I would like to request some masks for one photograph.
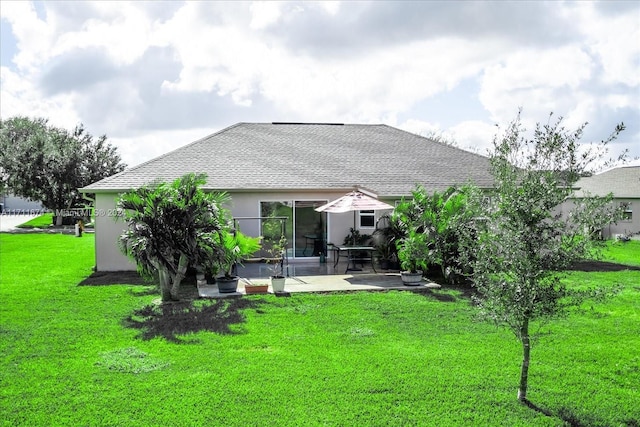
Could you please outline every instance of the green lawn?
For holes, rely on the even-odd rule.
[[[40,228],[48,228],[52,226],[53,222],[53,213],[45,213],[24,223],[17,226],[17,228],[27,229]],[[93,228],[93,223],[85,224],[83,225],[87,228]]]
[[[52,225],[53,213],[45,213],[24,223],[19,225],[18,228],[32,229],[33,228],[47,228]]]
[[[640,266],[640,240],[634,240],[626,242],[611,240],[613,241],[608,242],[607,249],[604,254],[604,260],[613,261],[628,265]]]
[[[381,292],[247,297],[226,301],[201,301],[178,303],[161,309],[152,303],[158,298],[144,285],[80,286],[94,265],[93,238],[43,234],[14,235],[0,233],[0,426],[257,426],[270,425],[301,426],[559,426],[640,426],[640,271],[574,274],[571,279],[579,284],[622,285],[623,291],[606,303],[587,304],[582,312],[544,328],[533,349],[529,396],[539,411],[520,404],[516,399],[520,357],[519,345],[509,332],[473,321],[474,311],[464,293],[451,288],[427,293]],[[619,258],[615,249],[608,256]]]

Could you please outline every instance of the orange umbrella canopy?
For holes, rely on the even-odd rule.
[[[340,213],[352,211],[367,210],[374,210],[393,209],[393,206],[365,194],[359,191],[353,191],[341,197],[317,208],[315,210],[319,212]]]

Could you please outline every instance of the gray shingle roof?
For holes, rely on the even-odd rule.
[[[383,197],[408,195],[417,183],[423,184],[429,191],[442,190],[453,184],[463,184],[471,180],[481,187],[491,187],[488,158],[385,125],[337,124],[297,124],[239,123],[161,156],[85,187],[82,191],[91,192],[121,191],[139,187],[156,179],[170,181],[189,172],[202,172],[208,174],[206,189],[225,191],[258,190],[339,190],[350,189],[356,185],[370,190]]]
[[[580,189],[575,193],[579,197],[588,192],[593,195],[604,196],[612,192],[616,198],[640,198],[640,166],[630,166],[626,167],[620,167],[589,177],[582,178],[574,185]]]

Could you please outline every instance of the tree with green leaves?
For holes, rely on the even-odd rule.
[[[222,206],[230,201],[227,193],[210,193],[202,191],[201,186],[206,183],[206,175],[188,174],[170,183],[157,183],[124,193],[117,202],[117,207],[121,210],[128,227],[119,239],[121,251],[135,261],[141,274],[158,281],[163,301],[178,300],[180,287],[189,266],[200,267],[210,269],[226,260],[227,254],[223,242],[229,231],[231,218],[230,213]]]
[[[95,138],[80,125],[70,132],[64,129],[49,125],[47,120],[42,118],[14,117],[0,122],[0,188],[11,191],[15,195],[41,202],[44,207],[56,211],[82,206],[82,196],[78,189],[123,170],[126,166],[121,160],[116,147],[108,143],[105,135]],[[58,225],[62,224],[62,216],[58,215]]]
[[[597,144],[586,146],[579,144],[585,124],[571,133],[562,126],[562,118],[537,126],[531,138],[526,138],[519,114],[501,136],[496,136],[490,160],[496,189],[489,197],[475,198],[476,205],[481,206],[484,214],[477,219],[474,233],[466,236],[463,252],[473,268],[473,282],[477,292],[475,299],[481,314],[497,324],[507,326],[521,343],[523,356],[517,397],[521,401],[527,401],[528,376],[531,356],[532,328],[559,317],[565,316],[587,298],[607,294],[601,289],[581,290],[567,286],[563,279],[572,264],[593,254],[594,243],[593,218],[598,218],[600,228],[615,219],[616,211],[610,208],[611,197],[597,198],[592,197],[577,201],[572,212],[562,212],[561,206],[573,193],[575,183],[587,169],[603,158],[608,146],[624,128],[621,123],[609,138]]]

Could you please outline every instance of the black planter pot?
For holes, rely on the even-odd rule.
[[[233,293],[237,291],[238,282],[239,278],[237,277],[233,277],[229,278],[225,277],[219,277],[215,279],[218,286],[219,293]]]

